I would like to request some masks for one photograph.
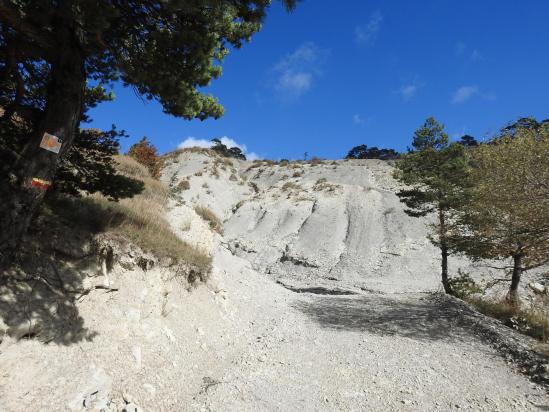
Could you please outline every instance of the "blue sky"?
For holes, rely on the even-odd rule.
[[[324,158],[342,158],[354,145],[389,147],[404,151],[410,143],[414,130],[430,115],[444,123],[451,138],[469,134],[481,139],[491,136],[505,123],[522,116],[549,117],[549,23],[549,2],[544,0],[420,0],[359,0],[340,2],[329,0],[304,0],[292,14],[287,14],[276,1],[262,29],[248,44],[228,56],[223,66],[223,75],[208,88],[225,105],[225,115],[221,120],[188,121],[163,114],[158,103],[141,101],[130,89],[115,85],[116,102],[102,104],[91,111],[92,127],[108,128],[113,123],[131,135],[123,141],[123,150],[146,134],[161,152],[171,151],[188,138],[200,140],[226,136],[262,158],[302,158],[304,152]]]

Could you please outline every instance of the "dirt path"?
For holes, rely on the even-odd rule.
[[[451,409],[486,410],[547,410],[549,403],[544,390],[513,370],[495,350],[484,340],[462,306],[437,295],[415,293],[401,294],[364,293],[349,295],[302,293],[292,292],[257,273],[251,277],[249,273],[244,281],[235,276],[227,285],[229,298],[238,308],[235,313],[242,330],[237,345],[241,345],[241,352],[224,370],[221,376],[208,377],[194,404],[196,410],[252,411],[263,410],[447,410]]]

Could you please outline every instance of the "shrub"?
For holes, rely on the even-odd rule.
[[[139,142],[131,146],[128,152],[128,155],[136,160],[140,163],[144,165],[148,169],[151,176],[156,179],[160,177],[161,167],[161,161],[158,156],[156,147],[149,142],[147,137],[143,137]]]
[[[187,180],[181,180],[177,186],[177,189],[180,191],[189,190],[190,188],[190,182]]]
[[[197,214],[204,220],[208,222],[211,229],[218,233],[222,235],[223,233],[223,226],[222,222],[216,214],[212,211],[206,207],[202,206],[196,206],[194,209]]]
[[[297,171],[293,173],[292,177],[294,178],[298,178],[303,176],[303,171]]]
[[[143,183],[118,172],[115,158],[119,150],[119,138],[128,136],[122,131],[118,131],[113,127],[110,131],[104,131],[93,129],[79,129],[75,134],[74,143],[66,155],[61,158],[54,180],[53,191],[60,192],[76,197],[86,194],[100,193],[110,199],[115,200],[131,197],[143,191]]]
[[[233,173],[232,172],[229,178],[230,181],[236,181],[238,180],[237,176]]]
[[[301,189],[301,186],[294,182],[286,182],[282,187],[282,191],[299,190]]]
[[[215,151],[220,155],[224,157],[231,157],[240,160],[247,160],[245,155],[240,148],[236,147],[232,147],[230,148],[223,144],[220,139],[214,138],[216,139],[212,139],[213,145],[211,150]]]
[[[458,269],[458,276],[449,279],[449,281],[452,292],[453,295],[462,299],[468,298],[469,296],[483,292],[482,288],[474,281],[469,274],[461,271],[461,269]]]
[[[318,165],[323,163],[323,161],[319,158],[315,156],[315,157],[312,158],[310,162],[313,165]]]

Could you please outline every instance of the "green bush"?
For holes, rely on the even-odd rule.
[[[464,299],[472,295],[483,292],[483,290],[471,277],[468,273],[463,272],[458,268],[458,276],[450,279],[449,281],[452,292],[453,295],[459,298]]]

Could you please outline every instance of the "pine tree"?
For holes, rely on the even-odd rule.
[[[470,185],[469,175],[470,171],[469,162],[464,147],[456,143],[449,144],[447,135],[444,131],[444,127],[432,117],[427,119],[424,125],[415,132],[412,144],[414,150],[402,156],[401,160],[396,164],[395,178],[408,187],[397,192],[401,201],[407,206],[406,213],[414,217],[420,217],[435,213],[437,217],[437,223],[433,225],[433,232],[429,239],[441,249],[441,277],[443,286],[446,293],[452,293],[451,285],[448,272],[448,257],[452,249],[452,245],[449,240],[456,217],[456,211],[466,202]]]
[[[45,187],[54,180],[59,161],[68,153],[73,144],[82,117],[88,79],[100,85],[119,80],[147,98],[159,101],[167,113],[188,119],[219,118],[223,113],[223,108],[214,96],[202,94],[201,90],[222,74],[220,64],[231,48],[238,48],[259,30],[271,0],[215,1],[161,0],[121,2],[89,0],[62,1],[22,0],[0,0],[0,106],[4,109],[0,123],[23,119],[31,125],[31,133],[19,142],[21,150],[8,152],[12,164],[10,173],[0,175],[0,192],[3,201],[0,212],[0,261],[15,247],[45,195]],[[46,132],[62,141],[59,153],[43,149],[39,146]],[[296,0],[285,0],[284,4],[290,9],[295,6]],[[37,186],[33,185],[34,181],[46,182]]]

